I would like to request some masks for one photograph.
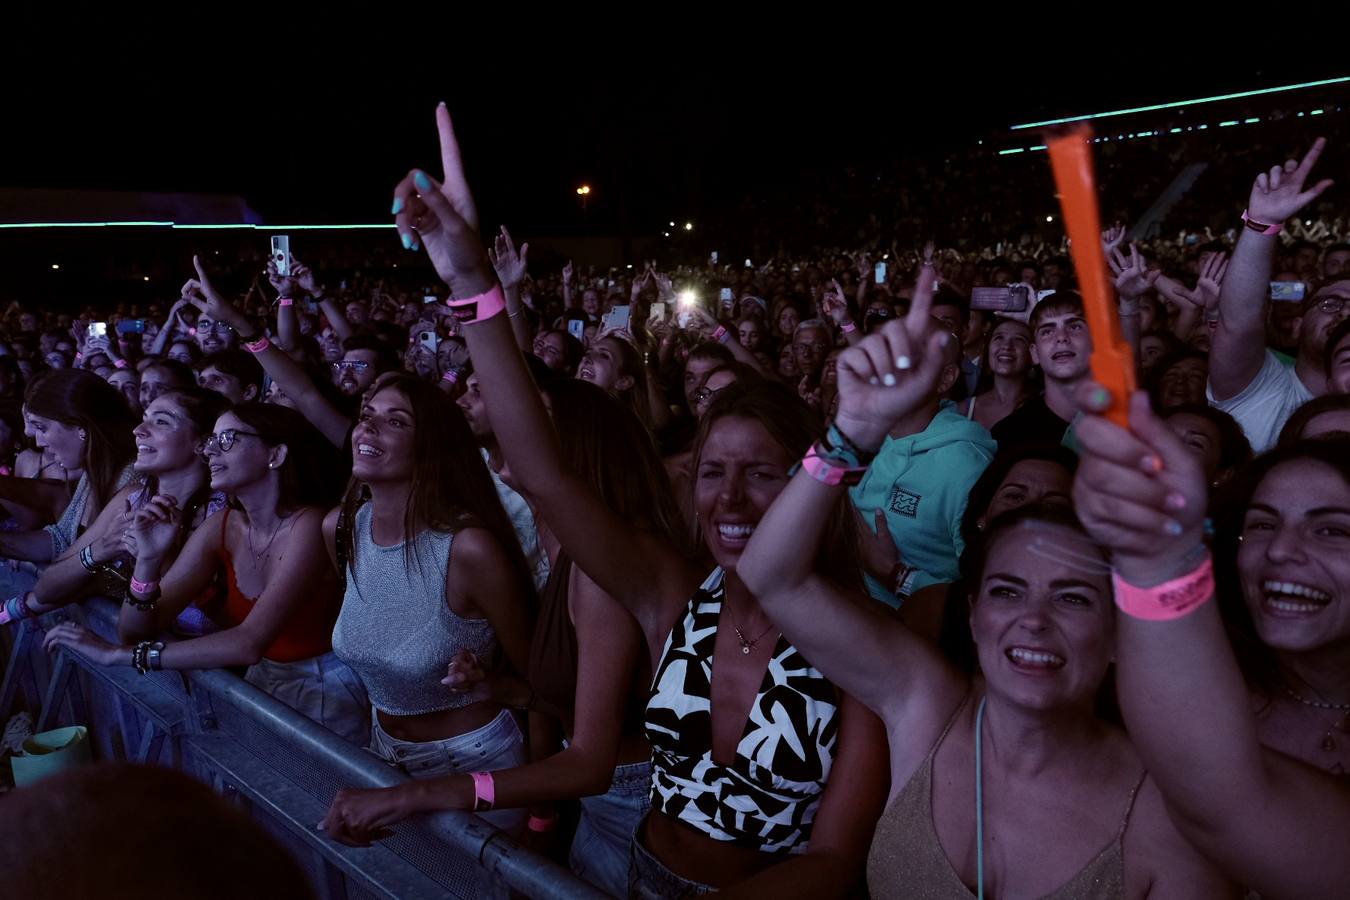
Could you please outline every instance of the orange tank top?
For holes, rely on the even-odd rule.
[[[297,608],[293,611],[280,632],[265,650],[263,656],[271,661],[285,663],[324,655],[331,650],[331,639],[340,604],[337,585],[334,581],[324,590],[309,593]],[[226,541],[226,531],[230,510],[228,506],[222,519],[221,539],[219,551],[225,567],[227,588],[223,612],[227,627],[234,627],[243,623],[251,612],[257,599],[245,596],[239,587]]]

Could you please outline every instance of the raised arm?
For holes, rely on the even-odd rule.
[[[178,314],[181,309],[189,303],[188,298],[184,296],[173,304],[169,311],[165,321],[154,341],[149,355],[156,356],[162,356],[169,343],[180,331]]]
[[[528,242],[521,244],[518,251],[506,227],[502,226],[493,246],[488,249],[489,257],[501,283],[506,298],[506,309],[517,344],[523,352],[530,352],[532,344],[528,323],[521,314],[523,306],[521,286],[527,274],[527,264]]]
[[[1248,225],[1241,230],[1222,284],[1218,307],[1218,325],[1212,340],[1209,377],[1211,393],[1216,400],[1226,400],[1239,394],[1250,384],[1262,367],[1265,353],[1265,315],[1273,258],[1278,239],[1276,235],[1262,233],[1268,227],[1280,226],[1332,185],[1332,180],[1323,180],[1304,190],[1312,169],[1325,147],[1325,139],[1319,138],[1301,161],[1289,160],[1257,176],[1249,197],[1247,211]]]
[[[1227,639],[1213,591],[1201,568],[1209,559],[1202,540],[1207,491],[1199,463],[1170,429],[1153,415],[1142,392],[1131,399],[1129,433],[1097,415],[1085,415],[1076,428],[1082,456],[1073,491],[1078,514],[1095,540],[1110,548],[1117,581],[1145,589],[1182,579],[1191,590],[1170,583],[1171,595],[1189,602],[1178,608],[1153,602],[1154,620],[1121,612],[1117,619],[1117,683],[1126,725],[1151,775],[1156,778],[1177,827],[1202,853],[1264,897],[1341,898],[1350,879],[1350,856],[1345,853],[1345,835],[1350,826],[1350,787],[1345,780],[1316,770],[1261,745],[1247,690]]]
[[[736,569],[739,576],[790,641],[828,678],[882,717],[893,732],[904,723],[941,724],[965,692],[959,676],[945,664],[936,650],[863,594],[855,596],[817,572],[815,563],[827,522],[839,503],[849,502],[843,482],[826,474],[840,470],[809,458],[760,521]],[[841,354],[838,365],[840,406],[832,436],[855,447],[840,453],[818,443],[812,452],[857,468],[877,452],[893,424],[921,404],[941,373],[946,332],[932,327],[929,316],[934,276],[932,267],[925,267],[906,319],[888,322],[880,331]]]
[[[569,523],[560,536],[568,553],[601,587],[625,605],[647,627],[665,618],[659,611],[673,597],[686,597],[697,581],[676,551],[660,540],[637,532],[607,507],[563,462],[553,427],[502,310],[489,311],[485,303],[478,305],[479,318],[464,329],[496,438],[519,485],[547,521]],[[411,173],[398,188],[397,221],[406,246],[417,248],[424,242],[430,259],[454,298],[476,298],[496,288],[496,279],[477,235],[477,214],[464,175],[448,111],[442,104],[437,111],[446,181],[441,186],[419,169]]]
[[[1149,270],[1136,244],[1131,243],[1128,260],[1118,249],[1113,248],[1107,256],[1108,263],[1115,278],[1115,286],[1118,297],[1118,309],[1123,336],[1133,350],[1137,364],[1140,350],[1141,324],[1140,305],[1142,298],[1154,285],[1161,273],[1156,270]]]
[[[335,407],[322,395],[301,366],[279,347],[268,343],[265,347],[252,352],[267,373],[296,404],[298,410],[335,446],[341,448],[352,425],[351,419]],[[227,322],[238,332],[241,343],[251,343],[261,338],[247,318],[214,289],[198,258],[193,256],[198,278],[189,282],[185,289],[191,292],[206,314],[215,319]]]

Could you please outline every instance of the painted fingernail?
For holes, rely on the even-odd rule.
[[[1109,391],[1103,387],[1098,387],[1092,391],[1090,400],[1093,405],[1099,407],[1108,406],[1111,400],[1111,395]]]
[[[1187,505],[1187,501],[1186,497],[1178,492],[1172,492],[1167,495],[1165,502],[1168,508],[1175,510],[1180,510],[1185,509]]]
[[[402,243],[405,249],[410,250],[412,249],[413,239],[410,233],[404,233],[401,237]]]
[[[415,185],[419,191],[424,193],[431,190],[431,182],[427,175],[418,169],[414,176]]]
[[[396,197],[393,202],[391,210],[391,215],[396,215],[400,213],[404,207],[404,203],[402,197]]]
[[[886,373],[882,378],[882,384],[885,386],[890,387],[895,385],[897,379],[893,373]]]
[[[1153,473],[1160,472],[1163,467],[1162,460],[1156,455],[1150,454],[1142,458],[1139,464],[1141,469],[1146,472]]]
[[[1166,525],[1165,528],[1166,533],[1174,537],[1179,536],[1183,533],[1184,529],[1180,522],[1173,520],[1169,520]]]
[[[879,379],[875,376],[871,376],[869,379],[869,385],[876,386],[880,384]]]
[[[420,243],[415,237],[412,241],[411,251],[416,251],[420,250]]]
[[[906,355],[901,355],[896,358],[895,364],[897,368],[901,370],[909,370],[912,366],[912,359]]]

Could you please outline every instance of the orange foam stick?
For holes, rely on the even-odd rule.
[[[1093,341],[1091,367],[1094,380],[1111,391],[1112,401],[1106,413],[1108,418],[1123,427],[1128,427],[1128,399],[1136,386],[1135,354],[1123,336],[1112,284],[1108,277],[1101,237],[1100,219],[1091,152],[1092,129],[1084,125],[1048,138],[1046,142],[1071,248],[1071,254],[1084,302],[1086,318]]]

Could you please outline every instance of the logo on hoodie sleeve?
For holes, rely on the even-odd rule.
[[[898,484],[892,487],[889,505],[890,511],[896,514],[910,518],[917,518],[919,504],[922,498],[920,495],[913,493],[902,488]]]

